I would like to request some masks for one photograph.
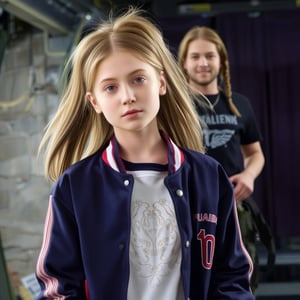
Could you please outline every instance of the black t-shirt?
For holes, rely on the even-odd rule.
[[[256,142],[261,140],[261,135],[258,128],[254,113],[248,98],[238,93],[233,93],[232,98],[234,103],[242,116],[239,117],[231,113],[225,95],[221,93],[219,99],[214,107],[214,111],[211,111],[202,107],[197,104],[197,109],[201,119],[204,124],[204,144],[206,148],[206,153],[220,162],[229,176],[241,172],[244,168],[243,158],[240,146]],[[212,105],[217,99],[217,95],[206,96],[211,101]]]

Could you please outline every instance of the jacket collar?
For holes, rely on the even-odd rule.
[[[126,173],[126,169],[122,160],[119,154],[119,149],[117,140],[115,136],[113,136],[105,150],[102,153],[102,158],[105,163],[116,171],[122,173]],[[168,145],[168,170],[169,174],[175,173],[182,165],[184,161],[184,155],[181,149],[163,132],[160,133],[162,137]]]

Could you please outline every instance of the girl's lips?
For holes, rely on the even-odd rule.
[[[140,110],[133,109],[135,110],[130,110],[125,112],[122,116],[122,117],[131,116],[138,114],[138,113],[142,111]]]

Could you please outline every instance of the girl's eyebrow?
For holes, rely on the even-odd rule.
[[[144,69],[137,69],[135,70],[134,70],[131,72],[127,74],[127,76],[131,76],[137,73],[142,72],[146,72],[146,70]],[[100,84],[101,83],[109,81],[112,81],[116,79],[117,78],[111,77],[107,77],[109,78],[104,78],[100,80]]]

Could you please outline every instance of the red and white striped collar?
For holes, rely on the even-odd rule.
[[[118,143],[115,136],[113,136],[105,150],[102,153],[102,158],[106,164],[112,168],[117,172],[126,173],[126,169],[122,160],[119,154],[119,150]],[[180,168],[184,161],[184,155],[181,149],[163,132],[160,133],[162,137],[168,145],[168,168],[169,174],[176,172]]]

